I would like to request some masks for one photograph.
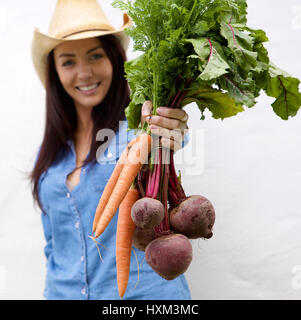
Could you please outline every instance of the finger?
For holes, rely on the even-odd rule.
[[[171,130],[165,128],[159,127],[157,127],[153,125],[150,126],[151,132],[151,133],[169,139],[176,141],[178,141],[181,143],[184,137],[184,133],[180,130],[179,129]]]
[[[149,100],[148,100],[144,102],[142,106],[141,113],[142,117],[144,117],[144,118],[150,115],[151,115],[153,106],[151,101]]]
[[[183,110],[185,113],[184,117],[181,119],[182,122],[187,123],[187,122],[189,118],[188,114]]]
[[[146,121],[150,124],[169,129],[173,130],[174,129],[179,129],[181,128],[183,123],[179,120],[166,117],[162,116],[154,115],[149,119],[146,119]]]
[[[177,119],[181,121],[186,122],[188,119],[188,114],[184,111],[186,110],[176,108],[176,109],[171,108],[167,107],[160,107],[158,108],[157,109],[157,113],[162,116],[164,116],[170,118]]]
[[[167,138],[163,137],[162,136],[161,141],[162,147],[164,147],[171,150],[175,152],[181,149],[182,147],[182,143],[180,143],[177,141],[171,140]]]
[[[186,133],[187,132],[189,128],[187,124],[187,122],[181,122],[180,127],[178,128],[181,132]]]

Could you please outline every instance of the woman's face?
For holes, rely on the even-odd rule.
[[[91,109],[103,101],[109,90],[112,80],[113,68],[111,63],[102,46],[101,40],[97,38],[90,38],[86,39],[67,41],[57,46],[54,50],[54,56],[55,66],[60,80],[65,90],[71,97],[77,107],[87,108]]]

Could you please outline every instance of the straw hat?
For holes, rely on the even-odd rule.
[[[131,19],[125,12],[123,16],[123,24],[119,29],[115,29],[108,20],[103,10],[96,0],[58,0],[53,14],[50,23],[48,35],[40,32],[38,28],[35,27],[31,50],[33,65],[44,87],[46,87],[46,67],[48,54],[58,45],[64,41],[82,39],[105,35],[114,34],[120,41],[126,52],[129,44],[129,37],[122,31],[131,25]]]

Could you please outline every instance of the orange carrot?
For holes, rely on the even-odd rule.
[[[128,144],[126,148],[121,155],[112,173],[112,174],[105,187],[102,195],[97,206],[94,218],[92,232],[95,232],[96,230],[97,225],[101,215],[107,203],[114,188],[126,161],[126,160],[128,153],[128,149],[137,141],[138,137],[133,138]]]
[[[146,163],[151,147],[151,139],[150,135],[144,133],[139,135],[137,141],[132,145],[130,149],[124,166],[116,183],[115,187],[98,222],[95,233],[95,238],[102,234],[105,229],[115,214],[120,204],[126,195],[129,189],[136,177],[140,170],[142,165]]]
[[[116,258],[117,280],[119,295],[121,298],[124,296],[127,286],[129,277],[131,254],[132,241],[136,226],[131,217],[131,209],[135,202],[140,198],[140,194],[138,190],[130,187],[125,197],[121,203],[119,207],[119,211],[118,218],[116,236]]]

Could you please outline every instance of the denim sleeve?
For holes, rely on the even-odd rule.
[[[42,224],[44,233],[45,241],[46,239],[46,244],[44,248],[44,251],[47,261],[52,251],[52,230],[50,218],[46,213],[42,212],[41,215]]]
[[[40,200],[40,201],[42,205],[41,219],[43,228],[44,235],[46,242],[46,244],[44,248],[44,252],[47,260],[52,250],[52,229],[51,220],[48,214],[44,211],[45,207],[45,202],[41,194],[41,188],[40,186],[44,176],[44,174],[43,173],[38,184],[38,192]]]
[[[41,212],[41,218],[43,229],[44,235],[46,242],[46,244],[44,248],[44,252],[47,260],[52,250],[52,231],[50,217],[45,212]],[[41,202],[43,202],[41,198],[41,188],[40,186],[44,176],[44,174],[43,172],[39,179],[38,186],[38,194]],[[41,147],[39,147],[34,163],[34,165],[36,164],[40,151]]]
[[[189,132],[190,131],[186,130],[184,136],[184,138],[182,142],[182,148],[184,148],[188,143],[190,139]]]
[[[182,142],[182,149],[188,144],[188,143],[190,139],[189,133],[188,130],[185,130],[184,134],[184,138]],[[181,149],[174,151],[174,155],[177,151],[181,150]]]

